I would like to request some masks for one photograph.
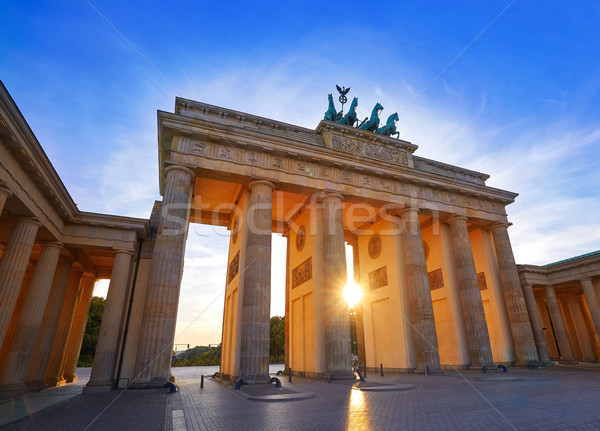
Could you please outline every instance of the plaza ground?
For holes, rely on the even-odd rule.
[[[385,430],[600,430],[600,367],[596,364],[581,364],[576,366],[561,366],[540,370],[511,368],[508,373],[485,374],[479,371],[446,372],[438,375],[387,374],[383,377],[369,373],[368,380],[371,386],[389,388],[393,385],[415,385],[412,389],[397,391],[365,391],[353,388],[351,383],[322,381],[295,377],[290,384],[285,376],[280,376],[284,389],[314,396],[300,401],[263,402],[247,399],[230,386],[209,377],[204,378],[204,388],[200,387],[202,375],[213,375],[214,367],[173,368],[179,387],[179,393],[169,395],[165,391],[117,391],[101,394],[79,394],[89,375],[89,369],[78,369],[79,380],[76,384],[32,394],[16,402],[6,401],[0,404],[2,430],[176,430]],[[6,424],[11,411],[26,416],[16,422]],[[282,366],[271,366],[273,372]],[[36,405],[44,410],[35,412]]]

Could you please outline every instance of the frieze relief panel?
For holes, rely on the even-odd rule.
[[[179,137],[179,151],[193,155],[214,158],[231,161],[238,161],[251,166],[259,166],[338,182],[365,188],[417,198],[424,201],[432,201],[465,208],[505,215],[504,206],[496,202],[456,193],[408,183],[368,174],[364,172],[356,172],[349,166],[337,168],[295,158],[265,153],[259,149],[253,150],[246,150],[236,149],[233,145],[204,142],[186,137]],[[351,153],[359,154],[393,163],[407,165],[401,160],[406,160],[406,152],[402,150],[384,147],[350,138],[332,135],[332,148]],[[465,173],[453,171],[455,178],[460,173],[464,179]],[[445,170],[436,166],[431,171]]]
[[[239,264],[240,252],[238,251],[230,263],[228,267],[228,276],[227,285],[228,283],[228,286],[238,273],[239,271]]]
[[[348,137],[344,137],[333,134],[331,144],[334,149],[348,153],[365,156],[371,158],[399,165],[404,166],[408,166],[408,159],[407,152],[399,149],[390,148],[366,142],[362,142]]]
[[[312,278],[312,257],[309,257],[308,259],[293,269],[292,274],[292,289],[293,289],[308,281]]]
[[[380,268],[369,273],[369,289],[374,290],[388,285],[387,268],[386,266]]]

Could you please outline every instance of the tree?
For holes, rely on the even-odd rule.
[[[106,300],[103,298],[94,296],[91,301],[83,340],[77,366],[80,367],[88,367],[92,366],[94,356],[98,339],[103,312]]]
[[[272,316],[270,320],[270,362],[284,362],[285,338],[285,321],[284,317],[278,316]]]

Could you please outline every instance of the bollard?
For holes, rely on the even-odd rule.
[[[204,375],[201,375],[201,383],[200,387],[203,388],[204,386]]]
[[[328,383],[332,383],[333,379],[333,376],[334,375],[330,374],[328,379]]]
[[[426,369],[426,376],[429,376],[430,375],[429,371],[429,367],[427,364]]]
[[[487,371],[485,365],[482,365],[482,369],[483,373],[486,373]]]
[[[243,379],[238,379],[236,383],[235,388],[237,390],[241,389],[241,386],[244,384]]]
[[[360,370],[360,368],[357,368],[356,370],[359,376],[360,380],[364,382],[365,381],[366,381],[365,377],[363,375]]]
[[[381,377],[385,376],[384,375],[383,366],[382,362],[380,365],[380,369]]]
[[[288,377],[289,383],[292,383],[292,369],[290,366],[289,371],[289,375]]]
[[[270,383],[275,383],[278,388],[281,388],[281,384],[280,380],[276,377],[272,377],[270,381]]]
[[[532,370],[534,370],[534,366],[533,362],[530,363],[531,369]]]
[[[501,368],[503,371],[503,372],[507,372],[507,368],[503,365],[501,364],[497,366],[499,367],[497,368]]]

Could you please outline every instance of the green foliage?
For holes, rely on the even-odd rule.
[[[221,345],[217,347],[197,346],[179,354],[178,357],[172,358],[172,366],[209,366],[220,365],[220,361]]]
[[[285,338],[285,321],[284,317],[278,316],[273,316],[270,320],[270,362],[274,363],[284,362]]]
[[[185,366],[211,366],[220,365],[221,345],[217,347],[197,346],[181,353],[176,357],[172,359],[172,366],[176,367]],[[285,322],[283,317],[277,316],[272,316],[270,322],[270,362],[284,362],[285,333]]]
[[[94,356],[98,339],[102,316],[106,300],[103,298],[94,296],[91,301],[83,340],[77,366],[80,367],[88,367],[92,366]]]

